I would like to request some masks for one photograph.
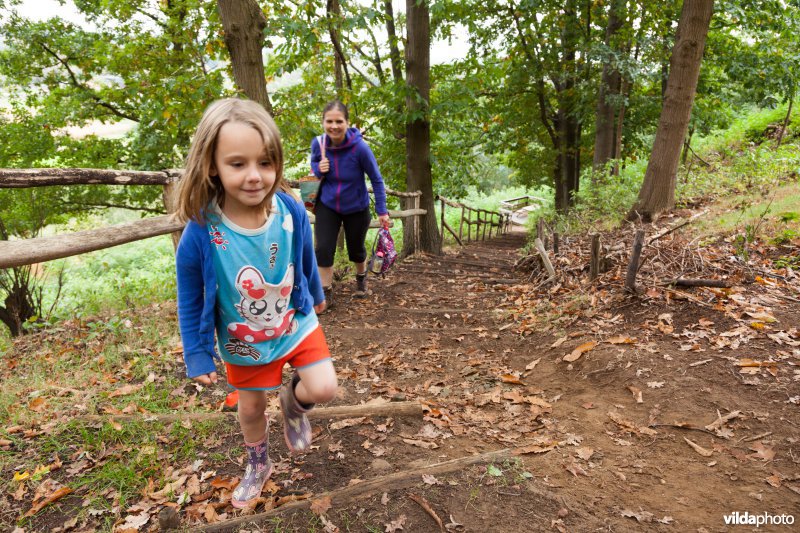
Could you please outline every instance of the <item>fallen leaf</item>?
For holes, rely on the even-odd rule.
[[[614,344],[635,344],[638,339],[629,337],[626,336],[619,335],[610,338],[605,341]]]
[[[778,474],[773,474],[773,475],[766,478],[765,479],[766,482],[772,486],[776,488],[782,487],[781,486],[781,476]]]
[[[210,483],[211,487],[232,490],[237,486],[239,482],[239,478],[235,476],[216,476]]]
[[[706,457],[710,457],[713,453],[712,451],[704,448],[695,443],[688,438],[684,437],[684,439],[696,452],[702,456]]]
[[[442,484],[435,476],[427,474],[423,474],[422,479],[425,484],[432,485],[440,485]]]
[[[330,496],[324,496],[313,501],[310,506],[310,510],[315,514],[319,516],[324,514],[331,508],[332,504]]]
[[[630,517],[635,518],[639,522],[653,522],[654,514],[645,511],[636,512],[626,509],[621,512],[622,517]]]
[[[758,442],[749,446],[749,449],[757,452],[749,456],[751,457],[761,459],[764,461],[770,461],[774,459],[775,455],[775,451],[770,447],[765,446],[762,442]]]
[[[344,419],[330,424],[330,430],[339,430],[344,428],[353,426],[358,425],[362,423],[366,420],[366,417],[360,417],[354,418]]]
[[[757,321],[761,322],[772,323],[777,322],[776,318],[770,314],[765,312],[745,312],[744,314],[748,315],[751,318]]]
[[[38,396],[29,402],[28,408],[36,412],[41,412],[46,406],[46,401],[44,397]]]
[[[647,382],[647,386],[650,388],[654,388],[654,389],[658,388],[662,388],[664,386],[665,382],[661,381],[662,382],[654,381],[652,382]]]
[[[635,399],[636,403],[643,403],[642,393],[641,389],[638,388],[633,386],[628,386],[627,388],[629,389]]]
[[[551,348],[556,348],[558,347],[566,341],[567,341],[569,337],[567,336],[563,336],[555,341],[551,346]]]
[[[616,423],[623,428],[633,433],[647,435],[656,435],[659,433],[657,431],[650,428],[641,426],[637,426],[632,422],[625,419],[617,413],[613,412],[608,412],[608,416]]]
[[[426,449],[435,449],[439,447],[439,445],[433,442],[424,441],[416,439],[403,438],[402,441],[408,444]]]
[[[573,362],[577,360],[585,353],[593,349],[597,345],[597,341],[589,341],[582,344],[576,348],[569,354],[563,357],[563,360],[567,362]]]
[[[591,448],[585,447],[581,447],[576,450],[576,455],[580,458],[587,461],[591,458],[595,451]]]
[[[529,371],[534,369],[537,364],[541,361],[541,358],[539,358],[526,365],[525,370],[527,370]]]
[[[545,444],[537,444],[525,446],[516,449],[515,451],[520,454],[531,454],[529,453],[537,454],[544,453],[548,452],[552,450],[556,447],[557,443],[547,445]]]
[[[525,383],[521,381],[519,377],[513,374],[507,373],[500,376],[502,382],[510,384],[525,385]]]
[[[460,523],[456,522],[452,515],[449,515],[450,521],[448,524],[445,524],[445,528],[449,531],[453,531],[462,530],[464,527],[464,525]]]
[[[66,487],[59,488],[39,502],[34,502],[31,508],[24,516],[26,518],[33,516],[46,506],[73,492],[73,489]]]
[[[588,476],[587,472],[578,464],[574,462],[564,467],[571,473],[576,477],[580,476],[578,475]]]
[[[128,515],[123,523],[116,527],[119,529],[132,529],[137,531],[147,523],[150,519],[150,515],[147,513],[142,513],[135,515]]]
[[[111,392],[108,396],[110,398],[122,396],[131,394],[138,391],[143,388],[144,384],[131,384],[125,385],[116,390]]]
[[[385,528],[384,533],[393,533],[399,530],[403,530],[403,526],[406,521],[406,516],[402,513],[397,519],[387,524],[385,524]]]

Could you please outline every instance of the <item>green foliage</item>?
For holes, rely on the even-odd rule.
[[[64,263],[66,284],[62,290],[60,303],[55,312],[54,318],[59,319],[70,317],[88,317],[102,313],[127,309],[174,298],[176,288],[173,246],[169,236],[160,236],[86,254],[50,264],[47,268],[57,268],[59,263]],[[54,297],[55,286],[49,285],[45,296]],[[115,327],[112,323],[103,327]]]

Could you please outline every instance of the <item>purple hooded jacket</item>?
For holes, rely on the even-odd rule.
[[[375,197],[377,215],[387,214],[385,186],[374,155],[357,128],[351,127],[346,132],[344,142],[338,146],[331,146],[330,137],[325,136],[326,156],[330,163],[330,169],[322,183],[318,201],[320,201],[328,207],[341,214],[348,214],[366,209],[369,205],[369,195],[364,177],[365,173],[369,177]],[[324,177],[319,168],[321,153],[320,143],[323,136],[319,136],[312,139],[310,162],[312,172],[319,178]]]

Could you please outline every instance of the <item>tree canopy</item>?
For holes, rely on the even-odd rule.
[[[384,0],[347,1],[295,0],[259,4],[264,15],[264,67],[274,113],[285,139],[290,178],[305,173],[308,144],[319,128],[321,106],[335,96],[351,105],[353,122],[363,129],[391,186],[405,188],[405,124],[422,112],[430,122],[432,176],[435,192],[458,196],[470,186],[493,187],[505,183],[551,186],[558,209],[568,210],[582,179],[591,173],[596,134],[607,121],[597,119],[598,94],[614,118],[608,134],[616,138],[616,159],[647,157],[658,121],[681,2],[555,2],[547,0],[428,1],[433,48],[456,36],[468,43],[463,55],[430,67],[430,102],[425,106],[408,106],[409,91],[405,78],[406,19],[404,9]],[[79,25],[56,16],[32,21],[17,14],[14,0],[2,3],[0,66],[3,99],[0,123],[0,167],[75,166],[155,170],[180,166],[198,117],[210,101],[236,92],[217,2],[200,0],[73,0],[87,24]],[[689,132],[724,126],[738,108],[751,104],[774,105],[794,97],[800,59],[797,45],[798,3],[761,0],[753,2],[718,2],[710,27]],[[158,191],[96,191],[87,188],[71,193],[76,211],[106,204],[159,210]],[[114,123],[124,121],[134,126],[122,138],[77,137],[70,131],[97,122]]]

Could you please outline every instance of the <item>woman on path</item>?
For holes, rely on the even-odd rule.
[[[374,155],[356,127],[350,127],[348,108],[341,102],[337,100],[328,103],[323,109],[322,122],[324,133],[312,140],[310,162],[312,171],[321,181],[315,208],[316,218],[314,228],[316,258],[328,308],[332,305],[333,268],[337,239],[340,227],[344,226],[345,238],[349,259],[356,267],[356,288],[355,297],[362,298],[368,296],[367,279],[367,254],[365,241],[371,218],[365,175],[369,177],[375,197],[375,208],[381,225],[388,228],[389,220],[384,183]]]
[[[284,420],[284,436],[290,452],[304,452],[311,446],[311,429],[306,414],[315,404],[333,399],[337,389],[337,377],[317,314],[325,308],[306,211],[296,199],[282,191],[283,155],[279,131],[269,114],[255,102],[230,98],[211,103],[198,125],[179,185],[177,219],[188,222],[176,251],[178,316],[188,377],[208,387],[218,381],[215,362],[220,356],[226,365],[228,382],[239,391],[238,415],[247,454],[246,470],[230,501],[235,508],[253,506],[272,472],[268,443],[267,392],[280,389],[279,398]],[[282,387],[282,368],[288,362],[295,370],[289,384]]]

